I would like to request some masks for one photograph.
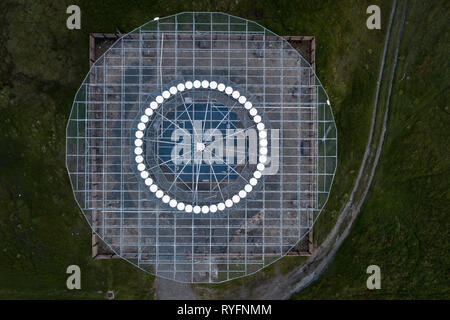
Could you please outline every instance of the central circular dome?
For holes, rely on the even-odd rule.
[[[267,132],[261,116],[248,98],[236,89],[221,82],[202,80],[187,81],[173,85],[152,100],[144,110],[136,127],[134,146],[136,168],[145,184],[154,196],[170,207],[189,213],[213,213],[230,208],[245,198],[257,185],[263,174],[267,160]],[[234,137],[238,138],[235,146]]]

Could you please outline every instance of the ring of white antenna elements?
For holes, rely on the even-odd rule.
[[[201,212],[205,214],[224,210],[231,207],[247,196],[257,184],[267,161],[267,132],[264,125],[261,121],[262,119],[257,110],[247,98],[231,87],[224,84],[206,80],[201,81],[197,80],[193,81],[188,81],[169,88],[169,90],[164,91],[153,100],[145,110],[141,117],[135,133],[135,149],[134,149],[136,165],[141,177],[151,192],[164,203],[173,208],[189,213],[193,212],[197,214]],[[256,124],[258,130],[259,144],[259,148],[257,169],[244,188],[230,198],[222,202],[216,204],[199,206],[200,205],[187,204],[173,199],[157,186],[151,178],[144,163],[143,150],[143,142],[144,132],[147,126],[149,119],[164,101],[180,92],[195,89],[202,88],[216,90],[223,92],[238,101],[248,112],[250,116]]]

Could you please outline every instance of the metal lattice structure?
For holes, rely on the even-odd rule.
[[[308,62],[282,38],[253,22],[221,13],[197,13],[187,12],[149,22],[117,40],[109,50],[95,62],[76,95],[67,127],[66,163],[76,199],[93,230],[117,255],[149,273],[182,282],[221,282],[254,273],[283,256],[309,232],[327,200],[337,164],[337,142],[336,129],[328,97]]]

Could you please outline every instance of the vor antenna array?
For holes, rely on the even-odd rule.
[[[183,282],[221,282],[253,273],[283,256],[308,233],[328,198],[336,166],[337,140],[336,129],[327,95],[308,62],[282,38],[253,22],[221,13],[196,13],[188,12],[152,21],[123,36],[102,56],[95,62],[76,95],[67,128],[67,166],[76,200],[94,231],[117,255],[146,271],[159,276]]]

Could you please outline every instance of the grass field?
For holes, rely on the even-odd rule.
[[[351,233],[327,271],[318,282],[293,297],[297,299],[318,298],[358,298],[448,299],[450,295],[449,268],[450,264],[449,253],[449,172],[448,123],[450,119],[448,103],[449,94],[448,55],[450,51],[448,19],[449,5],[444,1],[436,1],[432,4],[411,1],[401,47],[391,103],[388,131],[382,155],[369,197]],[[382,290],[370,291],[365,288],[366,269],[369,264],[379,264],[382,274]]]
[[[253,20],[281,35],[315,35],[317,44],[316,63],[319,78],[329,94],[338,127],[339,143],[339,162],[334,185],[328,205],[315,226],[315,241],[319,244],[333,225],[339,210],[348,197],[359,168],[367,139],[385,30],[373,31],[365,27],[365,10],[369,4],[378,4],[382,9],[382,25],[386,25],[391,1],[197,1],[194,8],[189,3],[177,1],[17,1],[6,0],[0,4],[0,175],[0,298],[103,298],[107,290],[114,290],[117,298],[154,298],[153,278],[122,260],[93,261],[90,255],[90,229],[74,200],[64,164],[65,144],[65,128],[74,95],[89,68],[89,32],[113,33],[118,29],[125,33],[157,16],[164,16],[182,11],[222,11]],[[316,283],[295,298],[422,297],[448,297],[448,229],[448,131],[445,126],[448,121],[448,43],[448,3],[434,0],[433,4],[413,2],[405,32],[392,101],[390,121],[385,148],[369,199],[350,236],[325,275]],[[238,286],[248,287],[278,272],[287,272],[305,259],[287,257],[257,275],[210,288],[235,290]],[[372,263],[381,265],[384,290],[369,293],[365,288],[365,268]],[[76,3],[82,9],[82,29],[72,31],[65,28],[66,6]],[[66,267],[71,264],[80,265],[82,272],[82,291],[66,290]]]

